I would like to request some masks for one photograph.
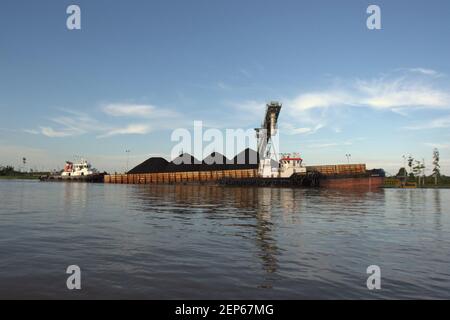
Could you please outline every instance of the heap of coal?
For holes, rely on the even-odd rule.
[[[155,173],[172,172],[206,171],[227,170],[257,169],[258,166],[259,156],[257,152],[251,149],[247,148],[232,159],[229,159],[220,153],[214,152],[202,161],[199,160],[189,154],[185,153],[174,159],[173,161],[169,162],[163,158],[158,157],[150,158],[129,171],[127,172],[130,174]]]
[[[128,171],[128,173],[152,173],[165,172],[165,169],[169,163],[166,159],[159,157],[153,157],[148,159],[142,163],[133,168],[132,170]]]

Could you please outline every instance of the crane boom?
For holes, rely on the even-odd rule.
[[[258,152],[260,160],[259,165],[259,170],[260,174],[264,176],[270,174],[271,170],[271,152],[273,148],[272,143],[272,137],[276,135],[277,131],[277,126],[279,114],[281,110],[282,105],[280,103],[272,101],[266,105],[266,110],[264,119],[261,128],[255,128],[256,132]]]
[[[262,128],[267,130],[267,139],[270,139],[270,137],[276,134],[276,130],[278,121],[279,114],[282,106],[280,103],[276,102],[270,102],[266,107],[266,111],[264,120]]]

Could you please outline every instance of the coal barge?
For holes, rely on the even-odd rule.
[[[159,184],[163,183],[174,184],[203,183],[213,183],[225,185],[244,186],[272,186],[342,188],[375,189],[383,186],[385,175],[383,169],[367,170],[365,164],[325,165],[319,166],[303,166],[303,160],[299,154],[284,154],[278,159],[273,146],[272,137],[276,134],[278,118],[282,105],[276,102],[272,102],[267,105],[265,116],[261,128],[256,129],[258,151],[247,149],[242,152],[232,159],[227,159],[224,155],[214,152],[202,161],[185,152],[171,162],[158,157],[148,159],[125,174],[105,175],[104,183],[133,184]]]

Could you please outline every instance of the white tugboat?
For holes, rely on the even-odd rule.
[[[95,169],[91,165],[87,160],[81,159],[80,161],[75,163],[73,162],[67,161],[61,174],[44,176],[41,177],[41,181],[70,181],[93,182],[103,182],[104,177],[105,173],[100,173]]]

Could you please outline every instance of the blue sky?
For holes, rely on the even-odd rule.
[[[443,171],[450,174],[450,17],[450,3],[446,1],[229,1],[180,1],[27,1],[7,0],[0,3],[0,164],[17,164],[26,155],[30,167],[36,169],[61,167],[64,161],[79,155],[87,157],[101,170],[122,171],[126,165],[125,150],[130,149],[130,167],[152,155],[168,156],[175,143],[170,141],[171,130],[178,128],[192,128],[194,120],[201,120],[210,127],[227,128],[254,128],[262,121],[265,102],[278,99],[284,105],[280,116],[281,152],[300,151],[307,164],[344,163],[346,153],[352,153],[352,162],[365,162],[370,167],[382,167],[394,174],[402,163],[402,155],[409,154],[430,164],[433,147],[439,147]],[[66,7],[74,3],[81,7],[82,30],[69,31],[66,27]],[[368,30],[366,9],[372,3],[381,7],[382,30]]]

